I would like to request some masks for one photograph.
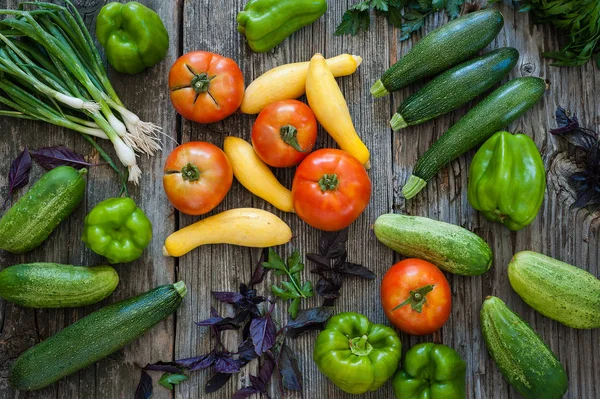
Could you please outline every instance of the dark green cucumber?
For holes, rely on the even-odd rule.
[[[488,351],[503,375],[513,387],[527,399],[558,399],[563,397],[568,388],[568,378],[563,367],[557,357],[528,324],[506,306],[505,302],[494,296],[486,298],[480,312],[482,332]]]
[[[417,92],[404,101],[400,106],[390,122],[392,129],[396,131],[405,127],[421,123],[457,109],[486,91],[505,77],[514,66],[519,58],[518,50],[510,47],[498,49],[461,64],[439,75]]]
[[[543,79],[535,77],[521,77],[510,81],[493,92],[473,108],[436,141],[419,159],[411,176],[402,189],[403,194],[406,199],[412,198],[426,186],[427,182],[433,178],[439,171],[449,163],[471,149],[481,144],[495,133],[505,128],[541,100],[547,86]]]
[[[468,14],[454,20],[431,32],[415,44],[413,48],[383,74],[382,78],[375,83],[371,89],[372,96],[380,97],[401,89],[415,82],[438,74],[472,57],[493,41],[502,28],[504,23],[503,16],[498,10],[487,9]]]
[[[0,221],[0,248],[12,253],[25,253],[41,245],[58,225],[62,221],[69,216],[84,198],[86,183],[82,176],[86,173],[86,169],[77,170],[68,166],[60,166],[44,174],[15,205],[8,210]]]
[[[110,295],[118,285],[119,279],[117,272],[111,266],[84,267],[51,263],[32,263],[12,266],[0,271],[0,297],[24,307],[43,308],[59,308],[84,306],[96,303]]]
[[[528,305],[545,316],[560,322],[572,328],[587,329],[600,327],[600,280],[587,271],[544,255],[530,251],[523,251],[515,254],[508,266],[508,274],[511,286]]]
[[[485,241],[475,234],[459,226],[422,217],[410,216],[395,214],[385,214],[378,217],[374,225],[374,232],[379,241],[402,255],[426,260],[436,265],[441,269],[451,273],[463,275],[479,275],[489,270],[491,266],[493,258],[491,249]]]
[[[23,353],[15,362],[10,370],[9,381],[16,389],[29,391],[45,387],[60,379],[92,364],[117,351],[137,338],[177,309],[187,291],[185,284],[181,281],[174,284],[163,285],[138,296],[107,306],[81,319]]]

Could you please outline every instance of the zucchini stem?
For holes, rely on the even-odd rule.
[[[410,199],[416,195],[427,185],[427,181],[426,181],[419,177],[412,174],[409,179],[406,183],[402,188],[402,193],[405,199]]]

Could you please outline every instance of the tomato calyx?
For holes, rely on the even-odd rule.
[[[192,163],[188,163],[187,165],[183,167],[181,171],[182,177],[185,180],[190,181],[190,182],[199,180],[201,173],[197,166],[193,165]]]
[[[195,76],[191,80],[189,85],[184,85],[171,88],[171,91],[175,91],[187,88],[192,88],[196,94],[194,98],[193,103],[195,104],[200,94],[207,94],[214,101],[215,105],[219,106],[219,104],[215,98],[210,92],[211,81],[216,78],[216,75],[211,77],[210,78],[206,72],[198,73],[190,64],[185,64],[185,66],[190,73]]]
[[[280,128],[280,136],[283,141],[294,149],[299,152],[307,152],[308,150],[301,147],[297,139],[298,130],[294,126],[290,125],[285,125]]]
[[[367,334],[362,336],[353,338],[349,340],[349,347],[352,353],[353,354],[359,356],[366,356],[372,351],[373,347],[368,341]]]
[[[323,192],[336,190],[339,184],[339,180],[337,176],[337,174],[324,174],[318,182],[318,183],[320,187]]]
[[[426,286],[419,288],[415,290],[411,290],[407,299],[391,310],[396,310],[410,303],[411,308],[416,312],[421,313],[423,305],[427,302],[426,295],[434,289],[434,285],[426,285]]]

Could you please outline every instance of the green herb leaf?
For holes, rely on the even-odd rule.
[[[177,385],[182,382],[188,379],[187,375],[182,374],[178,374],[164,373],[158,382],[160,385],[170,390],[173,390],[175,385]]]
[[[342,21],[341,22],[336,29],[334,33],[335,36],[339,36],[349,34],[353,36],[357,34],[362,31],[368,31],[370,24],[370,19],[369,10],[360,10],[352,8],[346,11],[342,17]]]
[[[388,10],[388,0],[371,0],[370,2],[370,6],[375,10],[381,12],[387,12]]]
[[[426,15],[420,13],[416,11],[410,11],[412,12],[405,13],[404,17],[405,21],[401,27],[401,32],[400,41],[406,40],[410,37],[412,33],[421,29],[424,25],[424,19]]]
[[[285,273],[287,269],[284,261],[283,260],[273,249],[269,248],[268,258],[267,262],[262,262],[262,266],[266,268],[273,269],[281,271]]]
[[[460,15],[461,7],[463,4],[465,0],[448,0],[445,7],[448,15],[450,19],[454,19],[458,17]]]

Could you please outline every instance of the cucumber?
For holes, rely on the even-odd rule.
[[[393,130],[395,131],[411,125],[419,124],[454,110],[465,104],[489,89],[503,78],[515,65],[519,57],[518,51],[510,47],[498,49],[461,64],[439,75],[417,92],[404,101],[399,107],[396,113],[392,118],[390,123]]]
[[[6,300],[25,307],[42,308],[57,308],[85,306],[96,303],[110,295],[116,287],[119,281],[118,273],[111,266],[84,267],[50,263],[33,263],[10,266],[0,272],[0,296]]]
[[[12,253],[19,254],[27,252],[39,246],[64,219],[69,216],[84,198],[86,183],[82,176],[86,174],[86,169],[77,170],[68,166],[60,166],[44,174],[15,205],[8,210],[0,221],[0,248]]]
[[[515,313],[509,309],[503,301],[496,297],[487,297],[482,306],[480,315],[481,319],[482,334],[489,352],[501,372],[511,385],[527,399],[557,399],[562,397],[568,388],[568,379],[563,367],[555,355],[528,324]]]
[[[115,352],[136,339],[156,324],[174,312],[178,307],[187,291],[185,284],[181,281],[174,284],[163,285],[138,296],[107,306],[81,319],[23,353],[15,362],[10,370],[9,381],[16,389],[29,391],[45,387],[64,377],[90,365]]]
[[[488,9],[468,14],[454,20],[431,32],[415,44],[413,48],[383,74],[382,78],[373,85],[371,92],[374,97],[381,97],[405,87],[422,79],[436,75],[472,57],[493,41],[503,27],[504,21],[502,14],[498,10]]]
[[[473,108],[436,141],[419,159],[411,176],[402,189],[402,193],[406,199],[412,198],[426,186],[427,182],[433,178],[439,171],[449,163],[471,149],[477,147],[494,134],[507,126],[532,107],[542,98],[547,84],[543,79],[535,77],[521,77],[510,81],[493,92],[480,103]]]
[[[441,269],[454,274],[465,275],[479,275],[488,271],[492,264],[493,256],[491,249],[485,241],[475,234],[459,226],[422,217],[393,214],[385,214],[378,217],[374,225],[374,232],[380,242],[399,253],[407,257],[413,257],[429,261]]]
[[[508,267],[508,274],[511,286],[526,303],[540,313],[569,327],[583,329],[600,328],[600,280],[584,270],[541,254],[529,251],[523,251],[515,254]]]

